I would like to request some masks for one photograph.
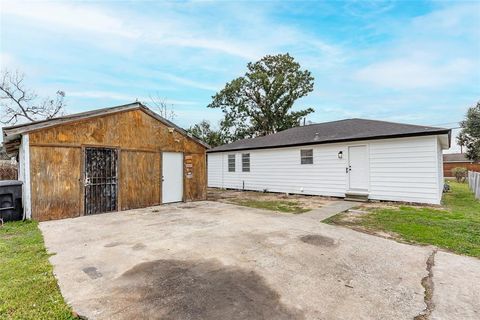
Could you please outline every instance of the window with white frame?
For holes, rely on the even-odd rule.
[[[228,172],[235,172],[235,154],[231,154],[229,155],[228,156]]]
[[[248,153],[243,153],[242,156],[242,172],[250,172],[250,154]]]
[[[301,164],[313,164],[313,149],[302,149],[304,150],[300,150],[301,160]]]

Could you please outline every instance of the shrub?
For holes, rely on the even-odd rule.
[[[454,176],[457,182],[461,183],[465,182],[467,175],[467,169],[463,167],[456,167],[452,169],[453,176]]]

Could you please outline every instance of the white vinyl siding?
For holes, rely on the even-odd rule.
[[[211,153],[207,154],[207,164],[208,165],[207,170],[208,186],[212,187],[223,188],[223,174],[224,170],[222,158],[224,154],[218,153]]]
[[[440,201],[443,193],[444,180],[443,163],[443,151],[441,146],[440,139],[437,139],[437,155],[438,171],[439,195]]]
[[[439,203],[438,174],[438,165],[437,140],[436,136],[427,136],[425,137],[379,140],[370,143],[370,199],[428,203]]]
[[[348,186],[348,176],[346,169],[348,162],[348,146],[357,145],[367,145],[369,164],[369,195],[371,199],[440,204],[442,179],[441,174],[441,147],[438,143],[436,136],[415,137],[315,145],[307,147],[296,147],[249,150],[251,172],[229,172],[223,169],[228,167],[228,155],[233,152],[215,153],[208,153],[208,186],[213,187],[279,192],[344,197]],[[313,165],[302,165],[299,158],[301,150],[313,149]],[[236,166],[242,165],[241,150],[236,157]],[[343,158],[339,160],[338,155],[339,151],[343,151]]]

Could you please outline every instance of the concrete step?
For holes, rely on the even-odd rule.
[[[367,202],[368,200],[369,194],[364,192],[347,192],[346,191],[344,200],[349,201]]]

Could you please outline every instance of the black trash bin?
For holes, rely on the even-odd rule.
[[[22,186],[23,182],[16,180],[2,180],[0,183],[0,217],[4,222],[9,221],[22,220],[23,216],[22,199]]]

